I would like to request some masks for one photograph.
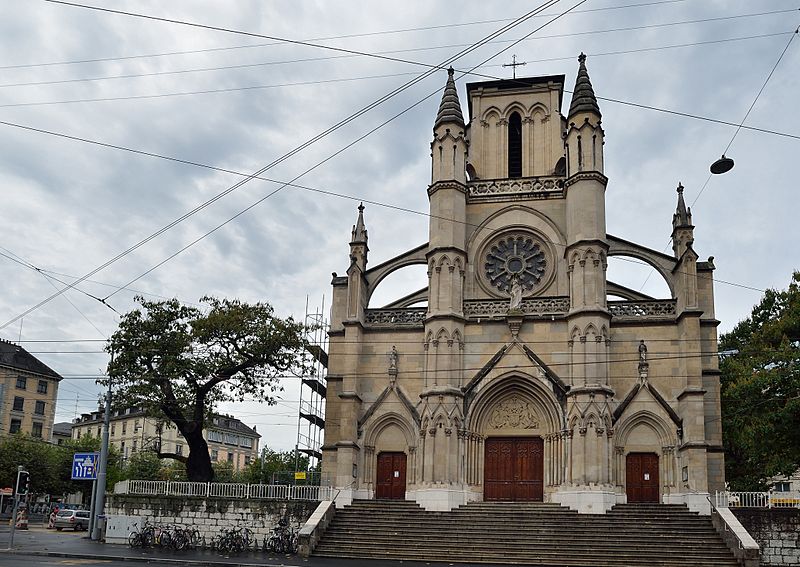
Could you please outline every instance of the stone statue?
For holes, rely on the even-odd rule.
[[[647,348],[644,340],[641,340],[638,349],[639,355],[639,359],[640,363],[645,363],[647,360]]]
[[[390,353],[389,354],[389,374],[393,375],[397,375],[397,371],[398,353],[394,344]]]
[[[522,298],[522,287],[520,283],[517,275],[516,274],[511,278],[510,299],[510,310],[518,310],[521,308]]]

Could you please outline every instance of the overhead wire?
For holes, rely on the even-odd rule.
[[[92,63],[127,60],[142,58],[150,58],[245,49],[282,45],[283,42],[275,41],[276,42],[210,48],[191,50],[144,54],[74,60],[6,65],[0,65],[0,70]],[[427,26],[346,34],[342,35],[306,38],[302,41],[325,41],[337,39],[349,39],[361,37],[433,30],[513,21],[513,17],[500,19],[484,20]],[[648,2],[593,8],[581,10],[574,10],[570,14],[575,14],[633,8],[648,7],[665,4],[683,3],[690,0],[656,0]],[[556,14],[548,14],[542,13],[534,17],[550,17]]]
[[[371,75],[361,75],[353,77],[343,77],[261,85],[252,85],[233,87],[135,95],[129,95],[28,102],[21,102],[0,104],[0,108],[9,108],[71,104],[105,102],[115,102],[131,100],[148,100],[174,97],[229,93],[294,87],[391,78],[416,74],[412,72],[398,73]],[[794,32],[777,32],[773,33],[678,44],[595,53],[589,52],[587,56],[593,58],[598,57],[623,55],[674,49],[767,38],[796,33]],[[573,60],[575,56],[564,56],[539,59],[527,59],[526,63],[548,62]],[[468,75],[486,77],[484,75],[472,72]],[[487,65],[480,68],[494,67],[498,65]]]
[[[38,86],[123,79],[152,77],[191,73],[250,68],[254,67],[326,61],[337,59],[355,57],[387,57],[392,54],[467,47],[471,45],[465,43],[373,52],[359,51],[345,55],[240,64],[201,68],[159,71],[108,76],[71,78],[45,81],[37,81],[10,83],[0,83],[0,88]],[[488,41],[486,45],[509,43],[517,44],[523,41],[536,41],[569,37],[622,32],[712,22],[797,12],[797,8],[709,18],[614,28],[602,30],[592,30],[540,36],[533,38]],[[395,62],[431,68],[432,64],[410,59],[390,58]]]
[[[255,172],[250,176],[238,182],[179,217],[145,238],[89,272],[80,279],[38,303],[0,326],[1,330],[44,305],[71,287],[94,275],[168,230],[227,195],[261,174],[361,116],[431,75],[437,69],[430,69],[417,77],[396,88],[320,133],[311,138]],[[543,4],[520,17],[512,23],[490,34],[474,44],[470,49],[464,50],[444,60],[442,66],[453,62],[509,30],[526,21],[534,15],[555,4],[560,0],[546,0]],[[570,9],[535,29],[530,35],[545,27],[572,9],[581,5],[588,0],[581,0]],[[239,217],[246,210],[233,217]],[[341,152],[336,152],[330,159]]]

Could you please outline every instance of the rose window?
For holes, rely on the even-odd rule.
[[[491,285],[501,291],[509,294],[511,290],[513,280],[517,279],[524,292],[530,292],[541,282],[547,271],[548,264],[546,254],[541,243],[529,235],[521,234],[515,234],[502,237],[490,245],[485,253],[485,273]]]

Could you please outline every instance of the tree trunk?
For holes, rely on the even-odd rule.
[[[203,437],[201,428],[193,428],[193,431],[180,431],[186,440],[189,448],[189,454],[186,463],[186,471],[188,480],[194,482],[212,482],[214,479],[214,473],[207,443]]]

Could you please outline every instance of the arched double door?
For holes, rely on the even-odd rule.
[[[542,437],[488,437],[485,442],[484,477],[484,499],[488,501],[542,501],[544,480],[543,441]]]

